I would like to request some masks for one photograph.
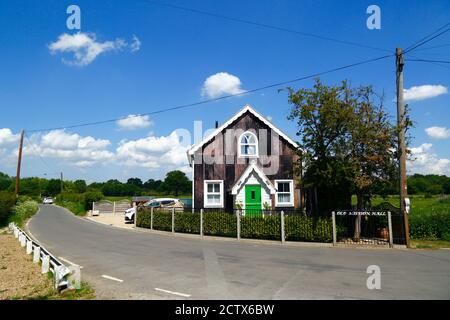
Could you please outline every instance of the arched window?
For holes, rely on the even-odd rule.
[[[258,157],[258,141],[256,135],[249,131],[247,131],[242,134],[239,139],[239,156],[242,157]]]

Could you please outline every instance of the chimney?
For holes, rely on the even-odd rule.
[[[218,121],[215,121],[215,127],[217,130],[218,126]]]

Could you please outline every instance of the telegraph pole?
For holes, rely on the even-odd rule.
[[[24,135],[24,131],[22,128],[21,134],[19,150],[18,157],[17,169],[15,185],[15,194],[17,198],[19,194],[19,190],[20,174],[21,168],[22,152]]]
[[[403,78],[404,58],[402,48],[396,48],[396,76],[397,98],[397,122],[399,127],[398,138],[399,165],[400,171],[400,209],[403,216],[404,224],[405,238],[407,247],[410,248],[409,225],[409,218],[406,209],[405,199],[407,198],[407,187],[406,164],[406,154],[405,131],[405,108],[403,96],[404,93],[403,88]]]

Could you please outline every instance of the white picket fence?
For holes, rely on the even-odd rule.
[[[25,248],[27,254],[33,254],[33,263],[41,263],[41,271],[43,275],[49,272],[53,272],[55,289],[59,291],[66,288],[73,289],[79,289],[81,285],[81,274],[80,267],[75,265],[66,266],[41,245],[32,239],[28,234],[13,223],[9,223],[9,227],[13,232],[15,238],[20,242],[21,246]]]

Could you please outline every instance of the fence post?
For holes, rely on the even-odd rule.
[[[388,224],[389,240],[389,245],[392,249],[393,245],[393,241],[392,220],[391,212],[389,211],[388,211]]]
[[[95,209],[95,202],[93,202],[92,205],[92,211],[96,210]]]
[[[138,209],[137,206],[135,210],[134,221],[134,228],[138,227],[137,226],[137,219],[138,213]]]
[[[175,208],[172,208],[172,233],[176,232],[175,231]]]
[[[116,211],[116,203],[114,200],[113,205],[113,215],[115,215]]]
[[[241,236],[241,222],[240,224],[241,220],[240,218],[241,216],[241,210],[237,210],[236,212],[237,220],[237,240],[240,240]]]
[[[284,243],[285,243],[285,219],[284,212],[282,209],[281,213],[281,217],[280,221],[281,227],[281,242]]]
[[[332,224],[333,240],[333,246],[335,246],[337,242],[337,237],[336,226],[336,222],[335,211],[333,211],[332,214]]]
[[[203,218],[204,210],[202,209],[200,209],[200,234],[203,238],[204,233],[203,230]]]
[[[153,230],[153,221],[154,213],[154,209],[155,208],[151,207],[151,223],[150,227],[152,227],[149,229]]]

